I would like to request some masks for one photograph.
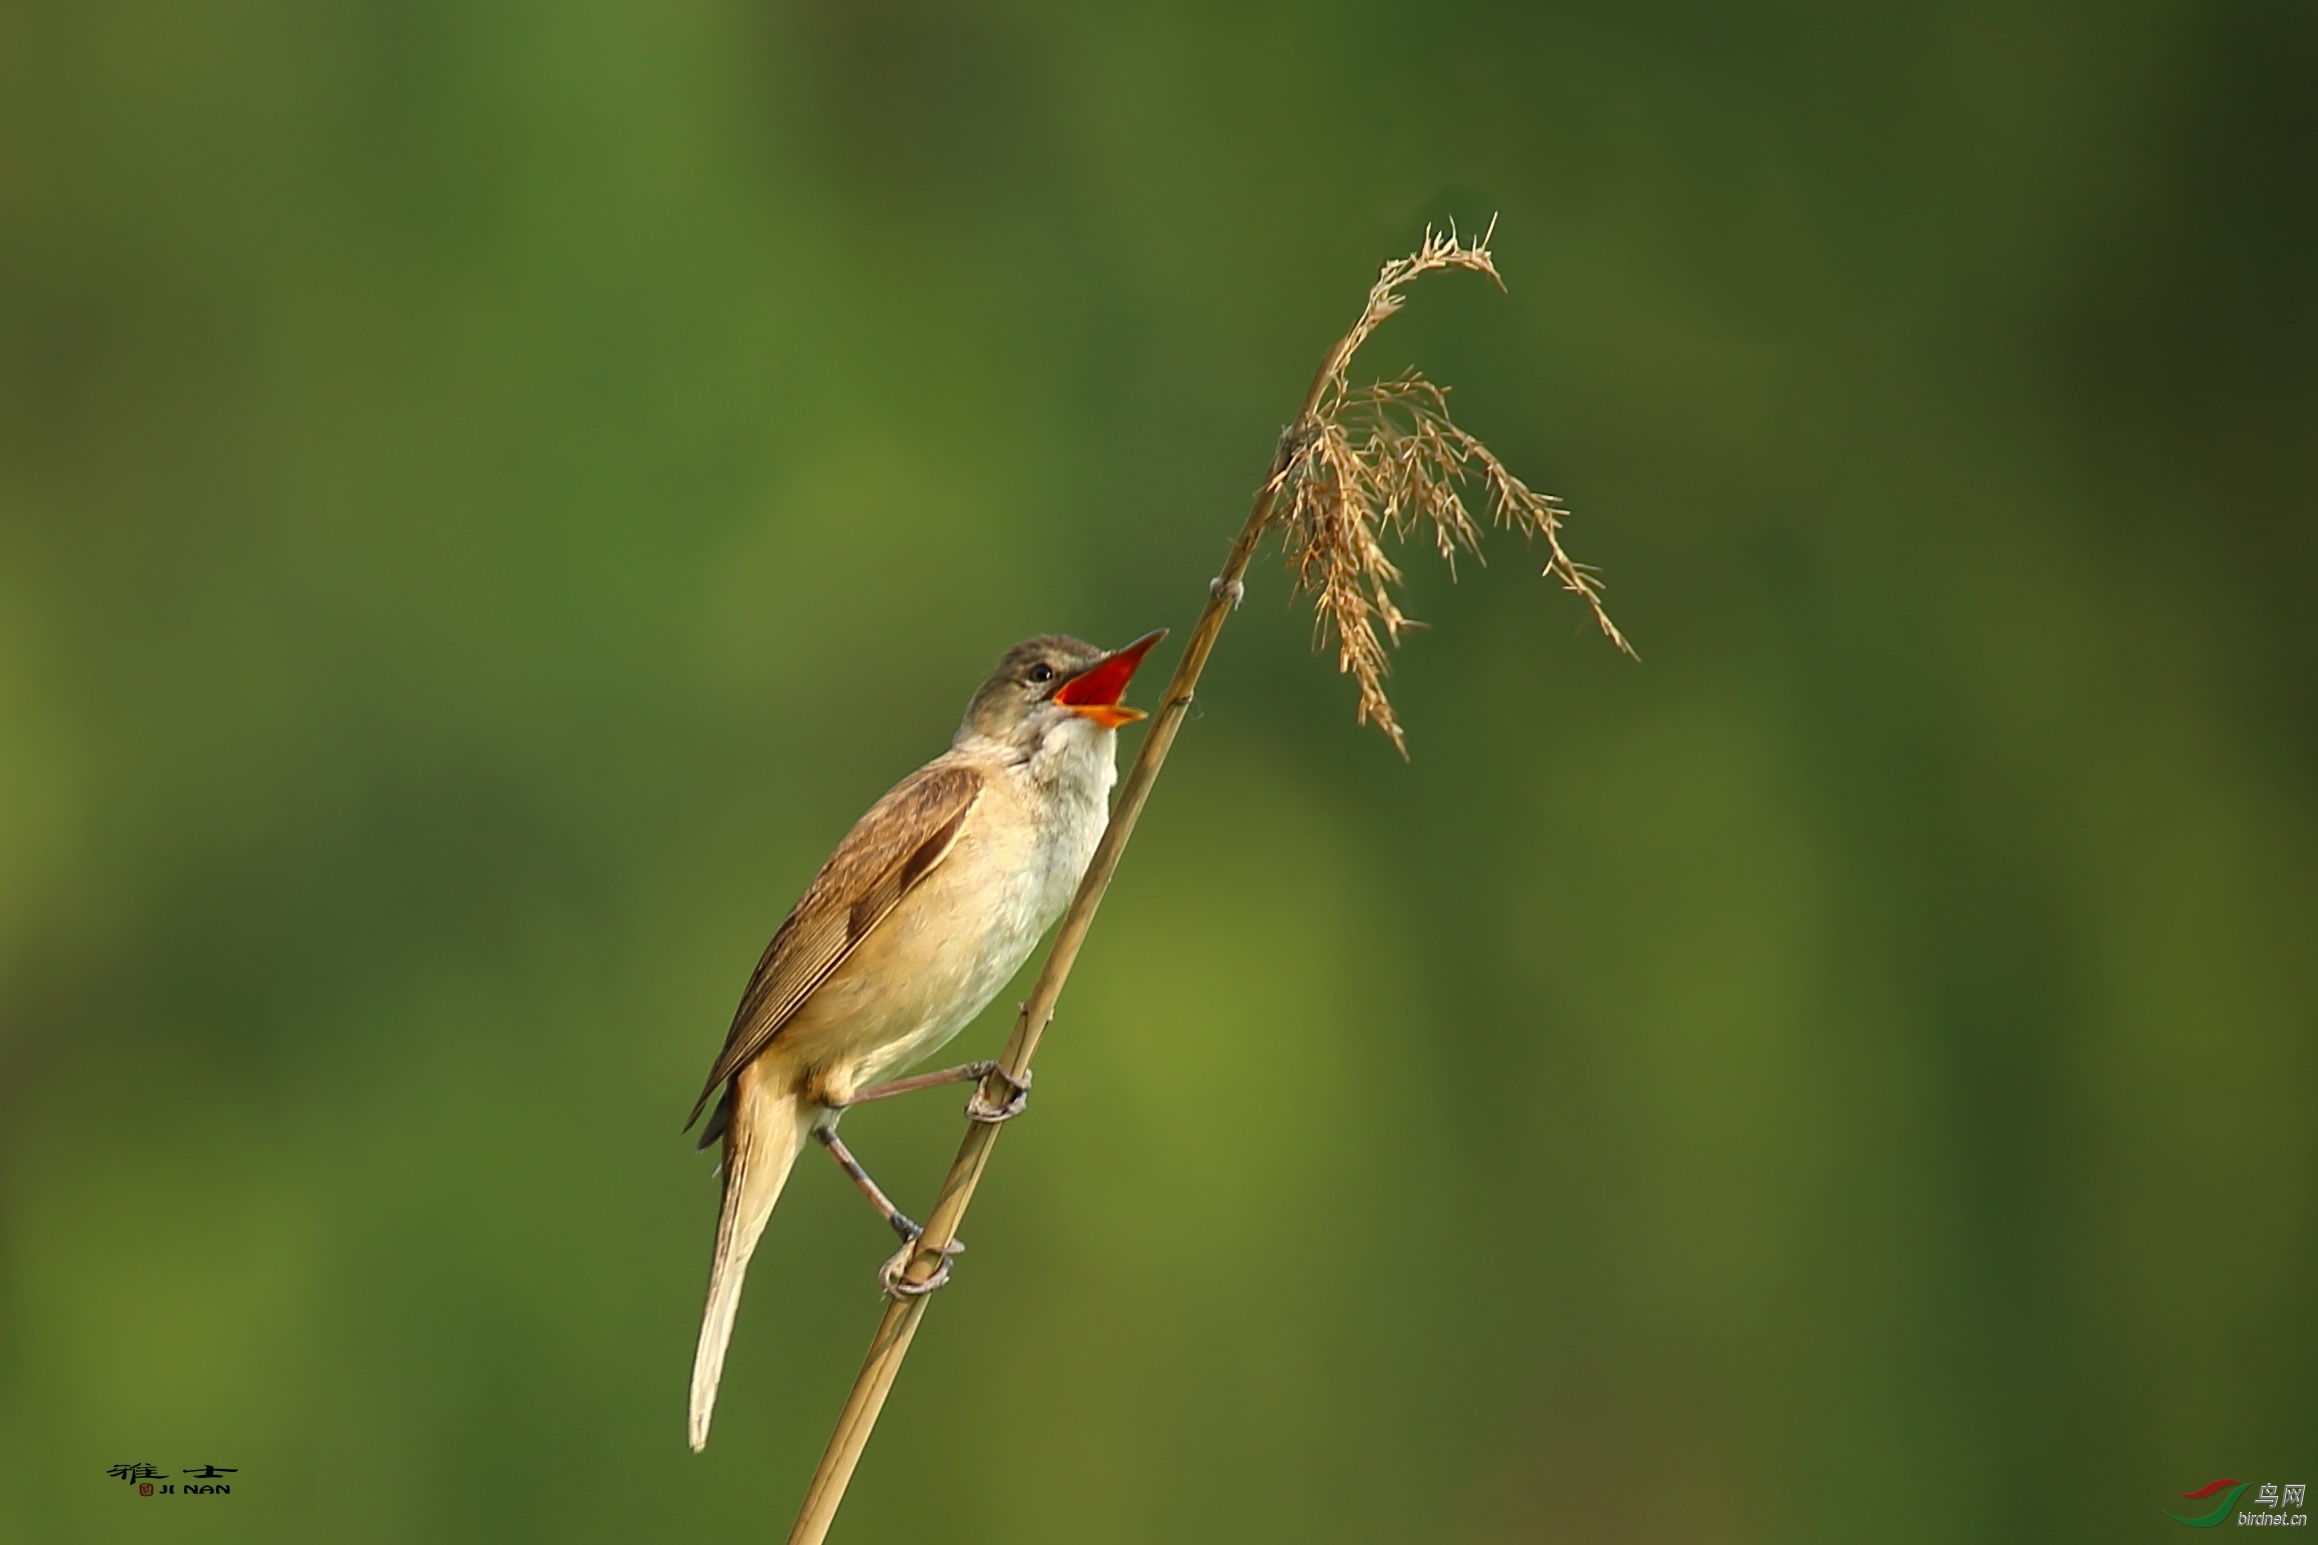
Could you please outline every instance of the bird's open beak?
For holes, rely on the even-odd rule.
[[[1161,628],[1105,656],[1090,668],[1065,682],[1056,692],[1053,700],[1108,729],[1146,718],[1144,712],[1123,706],[1120,700],[1144,656],[1168,631]]]

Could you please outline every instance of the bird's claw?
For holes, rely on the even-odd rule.
[[[1002,1065],[992,1064],[965,1106],[964,1114],[972,1121],[995,1125],[1012,1119],[1024,1111],[1034,1076],[1027,1068],[1019,1076],[1009,1073]],[[1003,1103],[992,1103],[987,1092],[988,1080],[993,1077],[1005,1084],[1010,1091]]]
[[[924,1297],[944,1286],[949,1281],[950,1258],[963,1251],[965,1247],[961,1241],[953,1240],[939,1248],[940,1260],[934,1272],[922,1282],[912,1282],[907,1275],[908,1268],[918,1249],[918,1240],[913,1238],[880,1268],[879,1276],[882,1288],[887,1296],[898,1301]]]
[[[1211,596],[1227,596],[1231,606],[1236,610],[1245,598],[1245,584],[1238,580],[1226,580],[1219,576],[1211,580],[1210,588]]]

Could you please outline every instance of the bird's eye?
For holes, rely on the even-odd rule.
[[[1042,684],[1052,680],[1055,676],[1055,672],[1052,667],[1044,663],[1033,664],[1028,673],[1028,678],[1031,682]]]

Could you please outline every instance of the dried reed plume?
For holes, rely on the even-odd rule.
[[[1453,573],[1459,548],[1480,557],[1480,530],[1464,497],[1466,484],[1477,477],[1494,524],[1545,540],[1550,555],[1544,571],[1585,602],[1605,636],[1630,656],[1633,649],[1605,612],[1594,572],[1570,558],[1559,539],[1564,506],[1517,479],[1487,446],[1452,421],[1445,389],[1416,372],[1355,389],[1346,376],[1351,357],[1381,323],[1401,309],[1405,284],[1424,273],[1458,267],[1483,274],[1503,287],[1487,245],[1492,230],[1470,246],[1428,229],[1419,251],[1383,266],[1362,315],[1329,358],[1317,400],[1285,435],[1269,487],[1286,501],[1279,518],[1289,564],[1299,589],[1315,596],[1317,636],[1336,638],[1339,672],[1353,676],[1358,690],[1357,719],[1377,724],[1405,758],[1406,740],[1383,685],[1389,666],[1386,649],[1412,624],[1392,595],[1403,576],[1382,547],[1381,532],[1401,539],[1428,525],[1436,548]]]
[[[1604,612],[1592,573],[1569,558],[1559,541],[1560,505],[1516,480],[1488,449],[1449,419],[1445,390],[1415,374],[1354,391],[1345,376],[1354,352],[1402,305],[1401,287],[1426,272],[1461,267],[1498,279],[1485,237],[1469,246],[1428,231],[1418,252],[1384,265],[1355,327],[1335,344],[1307,390],[1189,639],[1135,762],[1121,784],[1111,819],[993,1073],[980,1085],[979,1098],[997,1107],[1028,1082],[1031,1061],[1146,800],[1192,702],[1193,691],[1225,622],[1243,593],[1243,579],[1263,535],[1278,525],[1299,586],[1315,594],[1320,628],[1336,635],[1341,670],[1356,677],[1362,721],[1375,721],[1405,754],[1404,739],[1382,687],[1387,660],[1377,627],[1393,642],[1410,622],[1395,606],[1390,589],[1401,577],[1378,543],[1381,529],[1403,538],[1420,524],[1430,525],[1439,551],[1452,564],[1459,548],[1478,554],[1479,531],[1460,490],[1478,476],[1494,522],[1545,538],[1551,555],[1545,571],[1586,602],[1600,628],[1620,649],[1632,652]],[[789,1545],[821,1545],[922,1317],[1003,1126],[971,1121],[953,1165],[914,1245],[792,1528]]]

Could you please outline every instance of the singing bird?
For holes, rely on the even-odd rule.
[[[886,1271],[888,1289],[904,1290],[897,1269],[920,1230],[894,1207],[836,1137],[843,1111],[871,1099],[992,1074],[991,1062],[880,1083],[942,1047],[981,1011],[1070,902],[1108,822],[1117,728],[1145,716],[1120,702],[1132,675],[1164,629],[1114,652],[1056,634],[1012,647],[975,694],[950,749],[896,785],[854,825],[773,936],[742,997],[727,1038],[686,1126],[717,1099],[699,1146],[723,1139],[723,1196],[691,1387],[688,1436],[694,1451],[704,1448],[748,1261],[804,1143],[818,1138],[905,1241]],[[977,1093],[969,1114],[1000,1120],[1019,1108],[1021,1088],[1007,1105],[993,1108]]]

